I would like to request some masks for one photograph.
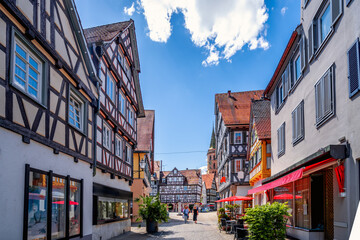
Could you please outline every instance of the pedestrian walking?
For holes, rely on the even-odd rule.
[[[193,211],[193,220],[195,223],[196,225],[197,223],[197,217],[199,213],[197,206],[194,206]]]
[[[184,210],[183,211],[183,216],[185,224],[186,224],[189,217],[190,210],[189,210],[188,206],[185,206]]]

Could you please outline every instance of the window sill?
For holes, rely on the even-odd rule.
[[[31,102],[35,103],[39,106],[44,109],[48,109],[47,108],[42,102],[42,101],[33,97],[29,94],[27,93],[20,87],[16,84],[12,82],[9,84],[18,92],[25,97],[30,100],[31,100]]]
[[[304,140],[304,135],[302,135],[302,136],[294,140],[293,140],[292,144],[294,145],[292,146],[295,146],[303,140]]]
[[[70,127],[76,131],[77,132],[86,137],[87,137],[86,132],[85,134],[85,130],[82,130],[80,129],[68,122],[69,127]]]
[[[320,128],[333,118],[335,115],[335,111],[333,111],[327,115],[320,120],[316,123],[316,128],[318,129]]]
[[[285,151],[281,151],[283,152],[278,153],[278,158],[282,157],[285,153]]]

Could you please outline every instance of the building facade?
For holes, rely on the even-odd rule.
[[[2,193],[0,208],[2,215],[0,234],[3,239],[38,239],[63,238],[92,239],[92,184],[94,161],[93,151],[95,144],[92,130],[95,126],[98,92],[96,87],[99,82],[86,47],[86,43],[73,1],[67,0],[39,1],[17,0],[15,1],[1,1],[0,8],[0,165],[3,170],[0,176],[0,189]]]
[[[175,168],[171,171],[163,171],[161,174],[161,180],[159,184],[159,191],[160,199],[162,203],[167,203],[170,211],[181,211],[185,203],[191,207],[195,204],[200,204],[201,194],[202,181],[201,172],[199,169],[193,169],[179,170]]]
[[[216,205],[215,201],[217,201],[217,187],[216,182],[215,173],[211,173],[207,174],[203,174],[202,177],[203,184],[202,189],[202,203],[204,207],[208,207],[211,210],[216,210]]]
[[[138,138],[138,143],[136,148],[134,152],[134,156],[133,163],[134,161],[133,174],[134,182],[130,189],[133,193],[133,202],[134,200],[132,211],[132,221],[135,222],[138,217],[138,211],[139,207],[135,200],[141,196],[149,196],[152,190],[151,185],[151,177],[154,171],[154,138],[155,116],[155,110],[145,110],[145,118],[139,118],[137,122]]]
[[[264,91],[253,91],[232,93],[230,90],[228,93],[218,94],[215,95],[215,130],[216,148],[217,170],[219,185],[218,192],[221,199],[231,196],[246,196],[249,188],[250,190],[248,170],[247,172],[248,164],[246,160],[249,125],[251,99],[259,99]]]
[[[130,230],[130,219],[133,195],[131,188],[133,181],[133,151],[138,142],[137,122],[139,117],[144,117],[144,113],[139,78],[140,67],[135,34],[135,23],[132,20],[90,28],[84,30],[90,54],[100,82],[99,87],[99,112],[95,120],[94,137],[96,144],[94,151],[96,172],[93,181],[93,239],[108,239]]]
[[[151,184],[151,189],[150,196],[157,196],[159,192],[159,185],[160,177],[161,165],[161,161],[154,161],[154,169],[153,173],[151,177],[151,181],[150,186]]]
[[[253,100],[251,104],[250,115],[250,126],[249,128],[250,138],[248,142],[248,153],[247,158],[249,162],[249,170],[250,186],[257,187],[261,185],[263,179],[270,177],[271,173],[271,130],[270,107],[270,100],[260,99],[262,100]],[[270,200],[266,192],[261,192],[253,194],[253,206],[258,205],[262,205]]]
[[[360,130],[358,122],[360,116],[356,113],[359,108],[359,52],[360,20],[357,16],[360,5],[359,1],[301,1],[301,23],[293,33],[274,74],[265,91],[265,95],[271,99],[271,114],[272,148],[271,177],[263,181],[263,185],[254,191],[270,190],[272,201],[288,202],[292,215],[288,220],[287,234],[302,239],[349,239],[352,229],[359,229],[353,224],[359,200],[359,160],[360,155],[358,134]]]
[[[216,151],[216,143],[214,130],[213,128],[211,139],[210,146],[207,153],[207,173],[215,173],[215,176],[217,172],[217,168]]]

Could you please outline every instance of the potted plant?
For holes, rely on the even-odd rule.
[[[169,217],[168,216],[167,208],[166,204],[162,204],[159,199],[159,196],[151,197],[153,196],[139,196],[141,197],[135,200],[139,205],[139,215],[142,219],[146,221],[146,231],[149,233],[153,233],[158,232],[158,223],[161,222],[167,222]],[[137,217],[137,221],[141,220]]]

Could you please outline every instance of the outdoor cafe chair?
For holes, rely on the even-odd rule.
[[[248,232],[247,229],[243,228],[236,227],[235,236],[234,234],[234,239],[239,240],[239,239],[244,240],[248,239],[247,234],[248,236]]]

